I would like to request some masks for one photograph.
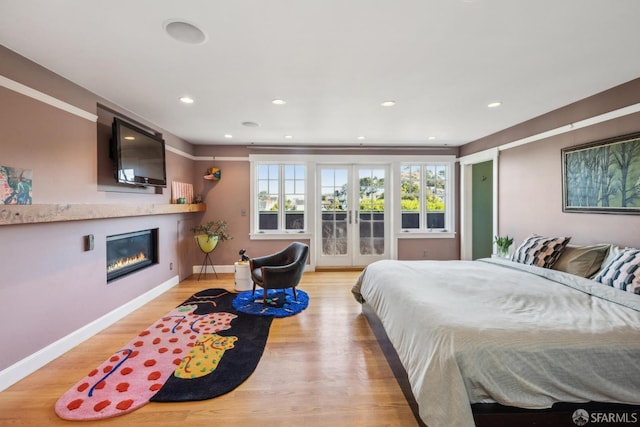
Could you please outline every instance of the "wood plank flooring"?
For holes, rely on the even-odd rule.
[[[87,426],[202,426],[206,425],[235,426],[403,426],[416,426],[417,422],[358,303],[351,296],[350,289],[359,271],[329,271],[304,273],[300,288],[310,295],[310,306],[299,315],[274,320],[263,356],[256,370],[247,381],[228,394],[207,401],[172,403],[151,403],[127,415],[99,421],[81,422]],[[219,274],[217,280],[210,274],[208,280],[197,281],[193,276],[125,318],[88,340],[0,394],[0,426],[79,426],[78,422],[65,421],[57,417],[53,408],[59,396],[143,329],[196,292],[208,288],[222,288],[233,290],[233,274]]]

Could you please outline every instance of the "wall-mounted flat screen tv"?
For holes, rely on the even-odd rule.
[[[116,117],[113,122],[112,141],[112,149],[116,180],[120,183],[142,186],[149,186],[166,187],[165,144],[161,136],[154,134]]]

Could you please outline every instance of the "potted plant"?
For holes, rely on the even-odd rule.
[[[201,250],[206,253],[212,252],[214,250],[218,243],[232,238],[227,232],[227,222],[223,220],[219,220],[217,221],[212,221],[190,228],[196,234],[195,238]]]
[[[494,242],[497,247],[497,253],[500,257],[507,258],[509,257],[509,249],[513,242],[513,238],[507,235],[502,237],[494,236]]]

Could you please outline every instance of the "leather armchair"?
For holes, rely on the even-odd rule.
[[[264,289],[265,298],[263,298],[265,306],[267,302],[267,293],[268,289],[278,289],[293,288],[294,300],[297,300],[296,286],[298,285],[305,267],[308,256],[309,249],[308,245],[298,242],[294,242],[280,252],[260,257],[253,258],[249,259],[251,276],[253,283],[252,295],[255,293],[256,285]]]

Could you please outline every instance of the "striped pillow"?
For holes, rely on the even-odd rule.
[[[513,261],[524,264],[547,268],[551,268],[559,258],[567,244],[569,243],[571,237],[544,237],[533,234],[525,239],[521,245],[516,250],[513,257]]]
[[[637,294],[640,294],[640,250],[631,248],[622,250],[619,255],[603,268],[594,280],[603,284],[616,288]]]

